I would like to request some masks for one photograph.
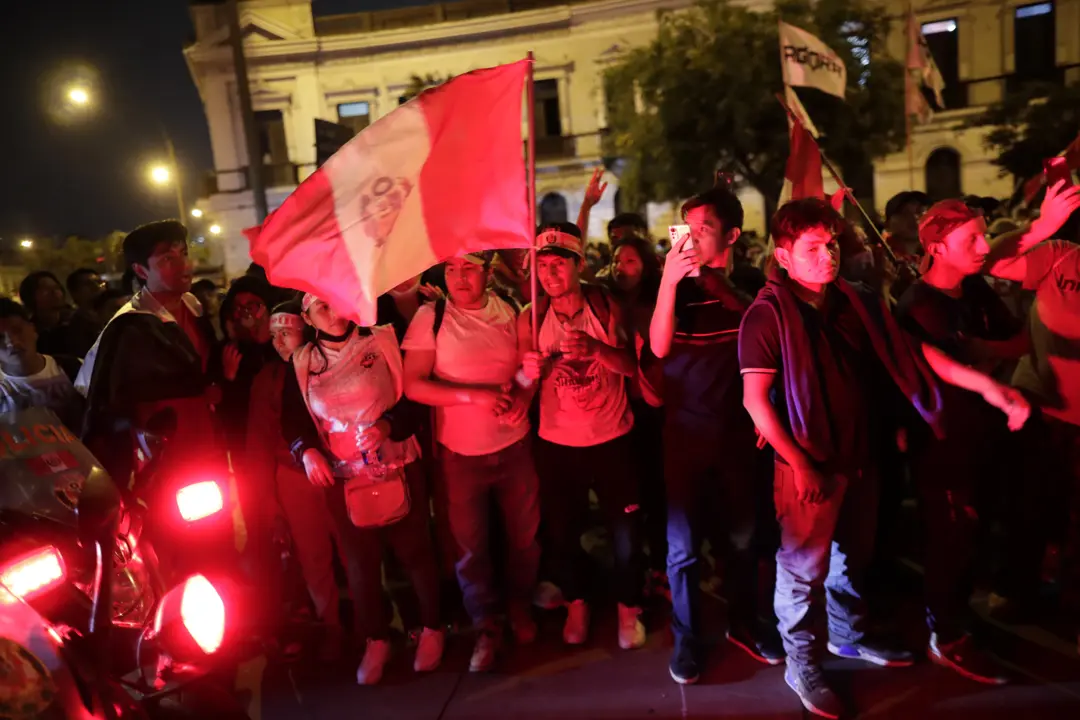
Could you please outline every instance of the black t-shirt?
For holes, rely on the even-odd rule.
[[[981,276],[968,276],[961,282],[961,297],[953,297],[920,280],[911,285],[899,300],[894,312],[901,327],[921,341],[939,349],[954,359],[967,365],[976,365],[978,360],[971,348],[971,339],[995,341],[1007,340],[1020,331],[1021,325],[1001,299]],[[945,412],[946,434],[950,439],[958,440],[962,437],[978,440],[988,428],[1002,424],[1003,416],[975,393],[942,382]]]
[[[806,376],[801,382],[821,382],[824,407],[808,409],[813,415],[810,422],[829,422],[833,447],[829,449],[826,469],[839,472],[864,468],[870,460],[870,411],[875,385],[874,376],[878,361],[865,326],[847,296],[834,286],[829,286],[821,310],[800,300],[796,301],[812,350],[810,356],[797,358],[796,371]],[[741,373],[775,373],[772,395],[773,406],[791,431],[784,387],[784,360],[782,356],[781,328],[776,314],[771,307],[759,303],[749,310],[744,321],[738,348]]]
[[[738,291],[722,273],[703,268],[701,278],[684,278],[676,287],[675,310],[675,331],[670,352],[664,360],[664,403],[668,421],[686,427],[710,430],[752,429],[752,424],[742,404],[742,388],[738,356],[738,334],[742,316],[752,299]]]

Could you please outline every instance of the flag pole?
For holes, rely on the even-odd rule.
[[[908,46],[904,64],[905,81],[904,102],[905,132],[909,179],[908,190],[914,190],[914,160],[912,138],[912,123],[911,110],[909,106],[913,93],[917,91],[913,86],[912,75],[910,66],[911,62],[911,55],[915,42],[914,33],[914,17],[912,4],[909,0],[907,23]]]
[[[895,254],[884,240],[877,228],[865,210],[846,184],[835,167],[823,152],[817,139],[810,133],[806,133],[815,145],[818,151],[823,165],[830,173],[845,195],[859,211],[866,223],[872,236],[880,245],[889,259],[896,263],[897,259]],[[789,118],[794,122],[798,121],[796,117],[786,102],[782,93],[777,93],[776,97],[787,113]]]
[[[527,194],[530,241],[530,295],[532,338],[533,351],[539,351],[538,302],[538,278],[536,268],[536,258],[537,254],[535,237],[536,223],[535,151],[534,65],[535,61],[533,52],[529,51],[527,57],[528,61],[526,83],[527,141]]]

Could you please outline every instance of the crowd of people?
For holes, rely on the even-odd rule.
[[[707,659],[701,584],[718,573],[727,605],[727,640],[761,662],[786,665],[785,680],[813,714],[837,718],[843,709],[821,668],[825,652],[888,667],[912,664],[912,653],[870,633],[869,571],[889,564],[900,501],[909,487],[920,508],[929,658],[977,682],[1005,683],[1003,671],[970,635],[968,606],[976,573],[992,586],[997,609],[1017,616],[1041,609],[1045,548],[1061,547],[1057,601],[1073,621],[1080,606],[1080,250],[1076,220],[1080,188],[1051,186],[1034,221],[994,219],[999,210],[969,197],[932,203],[920,192],[903,193],[887,203],[883,246],[820,199],[786,202],[771,219],[771,248],[746,240],[740,199],[722,179],[680,207],[691,241],[661,248],[639,214],[619,214],[608,226],[608,259],[585,247],[589,212],[604,193],[598,174],[590,181],[579,223],[545,222],[537,229],[535,270],[542,293],[533,299],[527,250],[485,251],[451,259],[379,298],[379,324],[361,328],[316,294],[272,287],[256,266],[219,299],[212,285],[194,298],[185,226],[174,220],[132,230],[123,243],[135,294],[106,291],[97,273],[76,271],[63,286],[50,272],[32,273],[19,289],[22,303],[0,300],[0,408],[44,405],[73,425],[116,478],[138,471],[135,443],[163,407],[175,412],[174,466],[231,469],[246,529],[245,568],[271,606],[284,594],[276,560],[277,519],[283,518],[315,612],[327,630],[318,655],[332,661],[344,652],[347,625],[364,646],[357,682],[377,684],[390,655],[393,612],[384,589],[386,575],[405,577],[415,596],[416,672],[430,671],[441,663],[451,602],[461,602],[476,634],[470,670],[493,669],[508,639],[526,646],[538,636],[533,606],[565,607],[564,643],[585,644],[596,604],[615,601],[618,646],[629,651],[646,643],[645,597],[663,597],[671,604],[671,677],[681,685],[696,682]],[[581,540],[592,524],[602,524],[614,560],[609,582],[601,586]],[[335,558],[344,569],[354,617],[341,617]],[[449,564],[461,594],[443,592]],[[975,556],[976,543],[988,538],[994,557]]]

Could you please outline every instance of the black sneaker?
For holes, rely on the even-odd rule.
[[[778,632],[770,632],[764,628],[760,628],[755,631],[745,627],[735,627],[728,630],[726,637],[729,642],[740,648],[757,661],[770,665],[778,665],[783,662],[786,656]]]
[[[680,642],[677,638],[675,649],[669,663],[669,672],[674,681],[681,685],[695,684],[699,679],[700,671],[696,655],[690,642]]]
[[[929,659],[936,664],[952,669],[964,677],[980,683],[995,685],[1004,685],[1010,680],[993,659],[976,647],[971,636],[966,634],[953,642],[941,644],[936,634],[931,634],[928,650]]]
[[[842,658],[860,660],[884,667],[905,667],[913,665],[914,659],[911,653],[905,650],[889,648],[875,643],[863,640],[863,642],[851,644],[840,644],[828,643],[828,649],[832,654]]]
[[[800,665],[789,662],[785,674],[785,680],[788,685],[799,697],[804,707],[811,713],[818,716],[835,720],[839,718],[843,711],[843,707],[839,699],[826,683],[821,667],[816,665]]]

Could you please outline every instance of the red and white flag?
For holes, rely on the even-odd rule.
[[[908,50],[906,62],[906,68],[911,81],[907,83],[907,95],[906,104],[908,114],[917,117],[921,123],[928,122],[932,115],[931,109],[922,94],[921,87],[928,87],[932,92],[938,109],[945,109],[943,94],[945,82],[934,60],[922,30],[913,12],[908,12]]]
[[[247,230],[252,259],[264,268],[272,284],[312,293],[327,301],[337,312],[364,325],[375,324],[377,297],[447,258],[482,250],[530,247],[534,231],[530,226],[522,132],[523,91],[530,60],[516,63],[469,72],[423,93],[363,130],[302,183],[261,226]]]
[[[790,153],[786,164],[784,181],[779,201],[780,207],[788,201],[811,197],[825,198],[822,174],[822,162],[820,153],[810,133],[797,118],[789,116],[790,132]]]

